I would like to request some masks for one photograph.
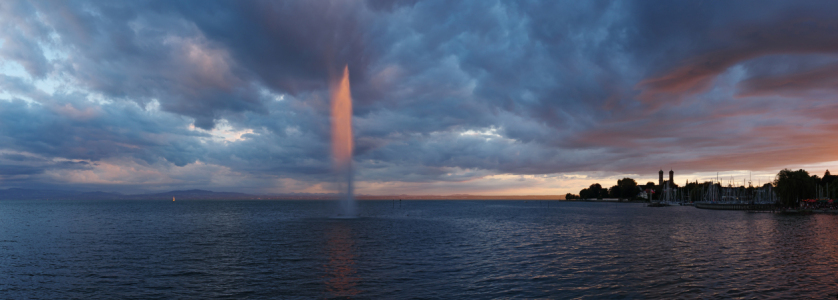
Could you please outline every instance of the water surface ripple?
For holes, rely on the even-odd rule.
[[[132,299],[165,298],[470,298],[836,298],[838,287],[838,215],[787,216],[730,211],[713,211],[684,207],[648,208],[638,204],[568,203],[531,201],[406,201],[363,201],[359,203],[360,219],[333,218],[337,203],[322,201],[173,201],[0,201],[0,294],[4,298],[109,298]]]

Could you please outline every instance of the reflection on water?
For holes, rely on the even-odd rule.
[[[357,276],[355,264],[356,257],[355,250],[355,244],[352,238],[350,230],[346,223],[338,221],[332,224],[325,230],[326,238],[326,252],[328,256],[328,262],[324,267],[326,274],[325,278],[326,292],[333,297],[345,297],[358,295],[361,291],[355,287],[360,280]],[[347,223],[351,220],[345,220]]]
[[[401,207],[385,201],[358,201],[358,208],[364,219],[332,219],[335,206],[325,202],[293,201],[186,201],[182,202],[126,201],[0,201],[0,298],[18,299],[235,298],[273,298],[310,299],[333,298],[395,299],[595,298],[668,299],[691,298],[836,299],[838,286],[838,215],[785,216],[776,214],[702,210],[691,207],[648,208],[640,204],[552,203],[549,209],[539,203],[516,201],[405,201]]]

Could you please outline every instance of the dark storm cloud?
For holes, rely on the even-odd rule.
[[[17,62],[27,70],[32,76],[40,78],[44,77],[52,68],[52,64],[49,63],[42,49],[38,44],[40,42],[49,42],[41,38],[31,38],[34,37],[45,37],[49,31],[46,27],[36,21],[36,10],[29,3],[14,1],[10,1],[0,4],[0,22],[3,26],[0,29],[0,33],[5,37],[2,42],[2,48],[0,48],[0,57],[9,60]]]
[[[205,38],[193,23],[184,20],[164,7],[151,3],[104,3],[34,2],[40,14],[43,23],[51,27],[60,38],[56,51],[68,56],[67,60],[56,64],[58,71],[82,85],[111,97],[135,101],[143,105],[153,100],[158,100],[164,110],[193,117],[197,127],[212,128],[216,119],[225,112],[264,111],[259,98],[258,87],[248,79],[248,71],[240,69],[226,51]],[[49,35],[35,35],[28,38],[35,41],[52,40]],[[40,74],[29,71],[34,77]]]
[[[0,165],[0,176],[17,175],[29,175],[42,173],[44,170],[41,168],[37,168],[28,166],[12,165]]]
[[[774,58],[786,62],[794,62],[794,64],[773,63],[774,68],[761,68],[755,64],[748,69],[753,75],[738,84],[739,90],[738,96],[742,97],[749,96],[759,96],[782,95],[791,96],[803,94],[824,95],[822,96],[833,95],[838,89],[838,58],[832,57],[814,57],[807,59],[797,59],[786,57]]]
[[[768,55],[787,54],[838,53],[838,22],[833,17],[838,8],[835,3],[821,2],[793,3],[789,2],[771,2],[761,3],[762,9],[754,10],[752,4],[744,2],[731,5],[709,5],[699,2],[681,4],[671,3],[667,5],[677,5],[681,13],[664,12],[673,17],[665,18],[674,21],[674,17],[687,26],[678,26],[669,22],[654,23],[647,26],[665,29],[656,42],[667,42],[666,38],[672,36],[665,30],[678,30],[677,39],[685,39],[681,44],[689,48],[679,51],[672,51],[678,55],[675,61],[664,59],[664,64],[656,67],[652,76],[640,82],[637,86],[644,91],[640,96],[641,101],[655,103],[707,91],[712,85],[717,76],[733,66],[748,60]]]
[[[254,1],[245,3],[237,2],[213,2],[196,7],[190,1],[176,4],[183,17],[192,22],[209,39],[225,45],[237,63],[255,75],[266,85],[293,94],[327,87],[330,72],[340,71],[344,65],[349,65],[354,78],[363,78],[369,61],[376,53],[368,53],[369,33],[361,5],[346,1]]]
[[[6,101],[0,102],[0,117],[3,121],[0,125],[0,140],[4,141],[4,150],[11,150],[51,157],[56,157],[94,161],[125,155],[133,156],[151,162],[164,159],[181,166],[196,160],[197,154],[203,151],[185,129],[179,132],[162,127],[172,123],[162,119],[150,120],[140,115],[138,109],[112,107],[108,106],[83,106],[71,99],[73,94],[60,99],[66,102],[60,106],[51,106],[27,103],[21,100]],[[165,137],[168,135],[185,137],[176,139]]]
[[[835,96],[837,42],[836,4],[829,2],[770,2],[526,1],[263,1],[5,2],[0,5],[0,58],[19,64],[25,74],[3,71],[0,86],[9,99],[0,101],[0,136],[3,165],[15,165],[7,172],[39,178],[68,166],[15,158],[28,157],[90,164],[79,168],[109,174],[104,164],[169,172],[211,166],[176,178],[191,185],[218,184],[206,172],[224,173],[232,188],[250,185],[230,178],[242,178],[268,189],[272,179],[289,178],[315,183],[331,178],[328,83],[345,64],[350,68],[355,114],[357,179],[380,182],[462,182],[494,174],[543,174],[584,171],[647,172],[650,164],[676,165],[686,172],[728,167],[744,168],[837,160],[816,136],[838,128],[827,116],[838,109],[825,100]],[[790,141],[816,144],[804,156],[791,156]],[[130,185],[132,180],[151,182],[150,176],[122,180],[119,184]],[[799,116],[820,113],[804,123]],[[734,159],[748,152],[753,158]],[[796,99],[783,103],[777,96]]]

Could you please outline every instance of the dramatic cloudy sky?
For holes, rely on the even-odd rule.
[[[643,182],[656,179],[658,169],[675,169],[677,182],[714,177],[718,171],[739,181],[751,171],[764,182],[784,166],[819,172],[838,165],[838,2],[832,1],[372,1],[0,1],[0,188],[22,187],[112,191],[129,193],[193,188],[258,193],[335,192],[331,150],[329,83],[348,64],[354,102],[355,166],[358,194],[564,194],[596,182],[612,186],[618,177],[631,176]]]

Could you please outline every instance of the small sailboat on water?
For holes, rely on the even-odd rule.
[[[171,201],[175,202],[175,197],[173,195],[173,200]]]

